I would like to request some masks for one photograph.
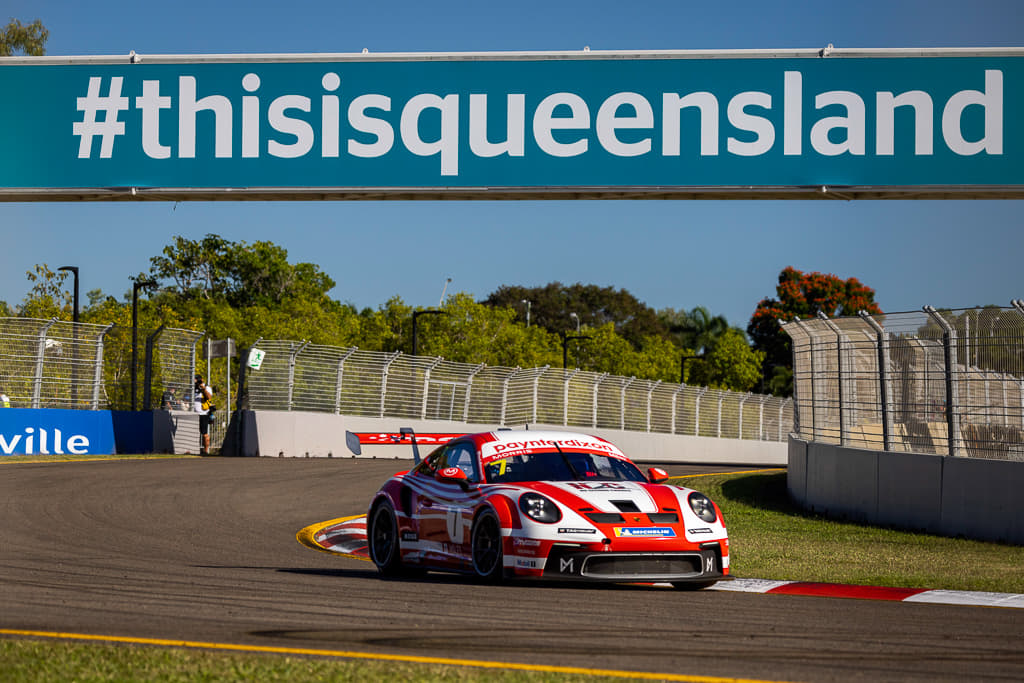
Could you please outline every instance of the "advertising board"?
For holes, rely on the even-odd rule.
[[[0,58],[0,84],[6,103],[0,114],[0,199],[52,198],[52,194],[118,198],[323,198],[407,196],[608,196],[752,194],[886,189],[1024,196],[1024,50],[1014,49],[687,52],[618,52],[353,55],[172,56]]]
[[[115,445],[111,411],[96,411],[53,409],[29,409],[9,408],[0,410],[0,457],[11,455],[106,455],[115,453]]]

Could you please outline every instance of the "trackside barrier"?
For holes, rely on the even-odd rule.
[[[561,368],[513,368],[451,362],[438,358],[317,345],[302,341],[260,340],[256,346],[264,355],[259,369],[247,369],[245,379],[246,407],[256,411],[305,411],[349,416],[472,423],[493,426],[543,424],[589,430],[602,429],[785,443],[793,423],[792,400]]]

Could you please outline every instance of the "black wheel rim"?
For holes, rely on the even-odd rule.
[[[482,576],[491,576],[497,571],[501,556],[501,536],[497,521],[491,514],[482,517],[475,526],[473,541],[473,558],[476,571]]]
[[[394,549],[394,540],[395,534],[390,511],[385,507],[381,507],[375,512],[372,536],[372,550],[374,563],[379,566],[385,566],[390,562]]]

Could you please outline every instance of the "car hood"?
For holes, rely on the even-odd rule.
[[[669,487],[641,482],[617,481],[584,481],[539,483],[531,488],[540,492],[575,510],[590,507],[599,512],[639,512],[646,513],[655,512],[666,507],[674,507],[678,504],[675,494]]]

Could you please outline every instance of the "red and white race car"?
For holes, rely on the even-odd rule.
[[[474,574],[485,579],[516,577],[613,582],[670,582],[677,588],[694,589],[708,587],[729,574],[729,549],[727,532],[719,507],[700,492],[663,482],[669,478],[663,469],[651,468],[646,476],[613,444],[594,436],[573,433],[503,430],[460,436],[433,451],[410,471],[395,474],[379,489],[370,506],[367,518],[368,553],[382,575],[395,575],[414,568]]]

